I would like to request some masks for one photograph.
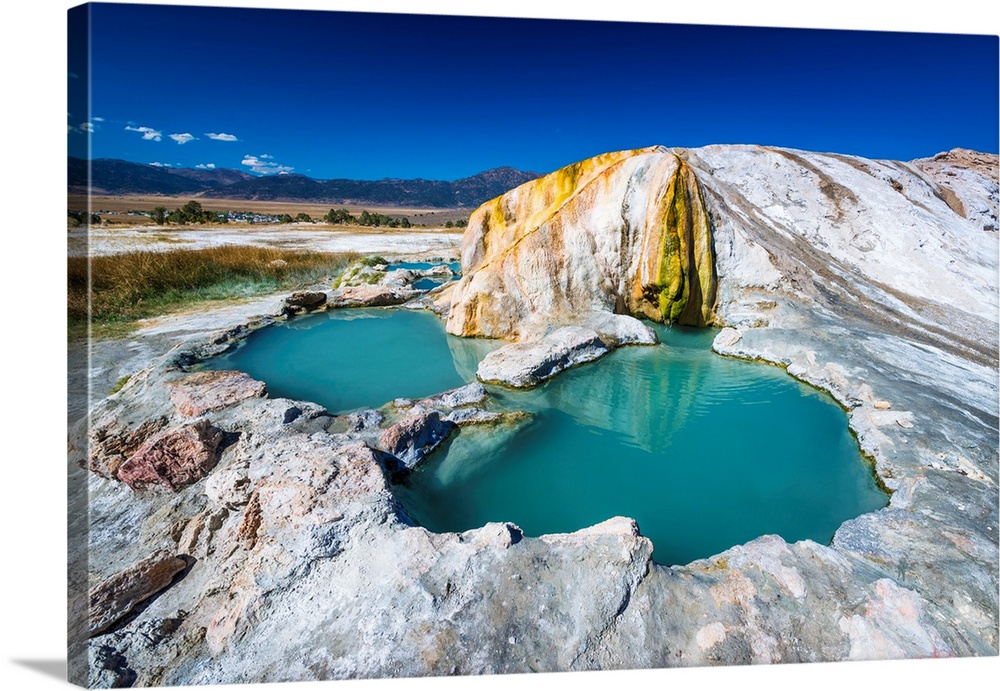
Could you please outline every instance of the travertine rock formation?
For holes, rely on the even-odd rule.
[[[161,551],[136,563],[109,577],[92,590],[90,597],[90,609],[91,613],[90,630],[91,635],[97,635],[103,632],[133,612],[145,601],[168,586],[176,575],[187,567],[187,561],[179,556]]]
[[[523,340],[544,330],[546,322],[581,323],[592,312],[614,312],[701,326],[713,321],[716,294],[711,227],[696,176],[682,157],[659,146],[647,149],[611,153],[573,164],[522,186],[480,207],[472,216],[462,244],[463,277],[452,293],[452,305],[446,326],[451,334]]]
[[[524,185],[484,205],[473,214],[462,245],[463,277],[448,293],[447,331],[462,336],[483,336],[538,344],[554,326],[583,325],[595,328],[611,346],[636,340],[615,337],[632,316],[691,325],[715,324],[748,327],[769,325],[782,296],[857,316],[882,329],[886,324],[920,335],[922,342],[980,360],[995,358],[997,186],[997,156],[959,150],[909,163],[754,146],[711,146],[689,151],[657,147],[607,154],[575,164]],[[613,314],[619,319],[620,328],[593,327]],[[513,367],[538,367],[541,356]],[[493,380],[508,381],[515,377],[491,372]]]
[[[998,654],[998,313],[997,156],[959,150],[909,163],[750,146],[715,146],[694,150],[645,149],[596,157],[514,190],[476,211],[463,246],[463,279],[420,303],[448,316],[450,332],[513,339],[505,372],[529,371],[552,356],[544,337],[567,327],[591,329],[604,348],[647,341],[649,331],[635,316],[723,326],[714,349],[734,356],[768,360],[835,395],[891,499],[889,506],[842,524],[830,545],[765,536],[688,565],[656,565],[641,526],[623,516],[571,534],[528,537],[510,523],[494,523],[460,534],[435,534],[413,524],[398,505],[386,477],[395,468],[380,436],[418,405],[436,409],[441,420],[492,424],[478,388],[338,418],[310,403],[249,395],[236,377],[220,382],[211,397],[175,395],[193,382],[188,368],[249,330],[220,328],[219,316],[193,317],[188,340],[95,407],[91,454],[74,456],[71,475],[86,474],[87,502],[73,526],[89,532],[71,563],[71,588],[83,594],[158,551],[197,556],[194,566],[90,640],[87,612],[70,622],[82,630],[70,652],[70,673],[102,686],[488,673]],[[114,477],[122,462],[152,436],[186,423],[196,408],[233,436],[206,477],[174,492],[135,492]]]
[[[169,384],[171,400],[180,414],[187,417],[196,417],[211,411],[221,409],[246,398],[265,396],[266,388],[263,382],[256,381],[244,373],[231,371],[206,371],[192,374]]]
[[[217,451],[224,433],[205,420],[200,421],[162,432],[150,438],[118,467],[116,477],[133,489],[142,490],[157,486],[173,490],[192,484],[206,475],[216,465]]]

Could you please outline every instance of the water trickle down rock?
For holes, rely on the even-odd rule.
[[[661,146],[606,154],[568,166],[524,185],[480,207],[471,217],[462,245],[463,276],[453,292],[446,330],[456,335],[481,336],[523,341],[536,340],[552,325],[589,324],[597,315],[614,313],[692,325],[705,325],[713,322],[716,288],[711,222],[695,171],[677,155]],[[632,342],[609,332],[610,341]]]
[[[643,228],[639,265],[632,282],[632,291],[626,303],[631,314],[644,316],[657,322],[702,326],[712,323],[716,292],[716,282],[711,223],[704,205],[698,180],[692,169],[679,158],[677,168],[661,197],[651,206],[649,213],[654,219]]]

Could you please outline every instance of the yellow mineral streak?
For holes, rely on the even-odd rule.
[[[696,175],[681,157],[658,146],[604,154],[566,167],[521,186],[481,206],[472,214],[462,247],[463,277],[455,289],[446,329],[455,335],[521,339],[529,325],[569,323],[581,312],[597,309],[617,310],[663,322],[703,325],[713,322],[716,288],[711,224]],[[621,211],[609,211],[609,205],[621,205]],[[647,207],[637,210],[638,199]]]
[[[524,238],[543,227],[551,220],[574,198],[600,177],[606,177],[615,166],[636,155],[650,152],[655,148],[647,148],[607,153],[567,166],[547,175],[529,182],[510,192],[486,203],[474,212],[469,221],[470,231],[477,225],[484,224],[484,253],[473,267],[463,267],[464,272],[481,270],[502,257],[511,254]]]
[[[702,326],[713,322],[716,293],[716,283],[711,225],[696,176],[692,169],[678,156],[678,165],[662,195],[647,213],[647,226],[644,230],[641,259],[632,289],[629,309],[633,314],[657,321]]]

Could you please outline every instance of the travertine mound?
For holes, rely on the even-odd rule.
[[[610,153],[577,163],[526,184],[480,207],[472,216],[462,244],[463,277],[448,293],[447,330],[455,335],[492,337],[533,344],[525,353],[541,353],[543,336],[557,326],[580,325],[596,329],[610,346],[637,341],[619,336],[633,320],[623,315],[691,325],[767,326],[784,298],[859,319],[879,330],[889,329],[934,347],[982,362],[995,361],[997,297],[996,285],[997,155],[957,150],[909,163],[755,146],[711,146],[692,150],[658,147]],[[521,363],[505,352],[514,370],[537,368],[550,354]],[[616,314],[619,327],[602,330],[594,325]],[[491,371],[492,379],[505,382],[516,377]]]
[[[518,419],[494,419],[479,386],[337,417],[308,402],[273,399],[239,376],[201,382],[190,368],[270,319],[232,311],[192,316],[181,330],[188,341],[153,363],[93,409],[94,433],[75,435],[70,489],[87,487],[70,519],[71,539],[71,675],[96,686],[217,683],[998,654],[998,261],[996,156],[960,151],[908,163],[750,146],[713,146],[695,150],[645,149],[599,156],[512,191],[476,211],[463,245],[463,279],[418,302],[447,317],[450,332],[516,340],[484,361],[496,379],[521,372],[539,380],[604,348],[650,341],[649,330],[634,317],[725,326],[713,345],[718,352],[782,364],[790,374],[827,390],[843,405],[859,444],[892,497],[888,507],[844,523],[829,545],[765,536],[688,565],[656,565],[641,526],[624,516],[569,534],[532,537],[501,521],[459,534],[435,534],[413,524],[397,503],[387,478],[424,439],[405,425],[382,435],[421,406],[451,424],[496,424],[495,440],[516,434]],[[203,414],[228,435],[207,475],[173,491],[136,492],[116,477],[126,459],[157,435],[190,423]],[[190,566],[126,599],[116,595],[147,569],[149,554],[187,555]],[[91,638],[87,591],[102,628]],[[637,394],[635,414],[649,413]]]
[[[711,228],[695,174],[682,158],[660,146],[647,149],[610,153],[574,164],[522,186],[480,207],[472,216],[462,244],[463,277],[453,292],[447,328],[453,334],[522,340],[543,330],[546,322],[579,323],[591,312],[616,312],[693,325],[712,323],[716,295]]]

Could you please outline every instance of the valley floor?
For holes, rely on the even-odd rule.
[[[462,235],[462,230],[426,229],[410,229],[406,230],[369,228],[341,228],[303,223],[280,225],[254,225],[234,224],[213,228],[164,226],[96,227],[88,229],[71,230],[68,234],[68,256],[103,256],[136,251],[162,252],[183,249],[201,249],[223,245],[248,245],[279,249],[330,252],[350,252],[386,254],[456,254]]]

